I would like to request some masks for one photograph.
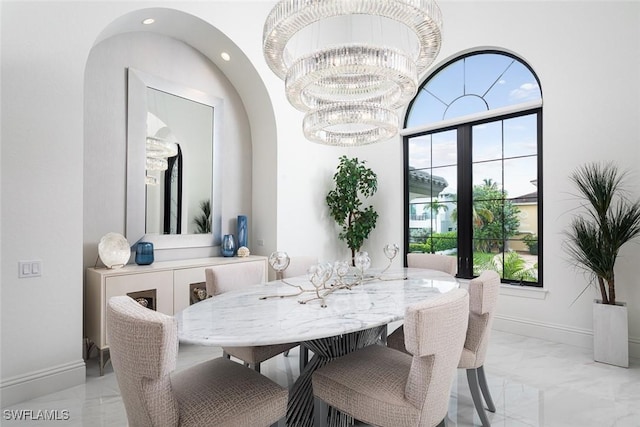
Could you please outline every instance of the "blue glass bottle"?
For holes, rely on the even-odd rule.
[[[227,257],[234,257],[236,248],[235,243],[234,236],[231,234],[227,234],[225,235],[224,235],[222,240],[221,249],[222,256]]]
[[[152,242],[138,242],[136,249],[136,253],[135,260],[136,264],[141,265],[151,265],[154,261],[154,250]]]
[[[248,223],[247,216],[243,215],[237,215],[237,247],[248,247]]]

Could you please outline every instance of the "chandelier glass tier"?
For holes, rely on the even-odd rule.
[[[176,143],[166,138],[147,136],[145,148],[146,154],[146,161],[145,168],[147,172],[145,178],[145,183],[148,185],[157,185],[158,181],[157,177],[150,174],[149,171],[164,171],[168,169],[168,158],[176,156],[178,152],[178,147]]]
[[[264,25],[263,48],[265,59],[272,71],[285,82],[286,97],[293,106],[304,113],[303,132],[309,140],[330,145],[350,146],[367,144],[389,139],[398,132],[398,116],[394,110],[407,104],[416,94],[419,78],[433,62],[439,51],[441,42],[441,14],[435,0],[281,0],[271,11]]]

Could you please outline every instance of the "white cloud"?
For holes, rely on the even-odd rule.
[[[539,93],[539,86],[535,83],[524,83],[518,88],[513,90],[509,93],[510,98],[520,100],[533,98],[537,98]]]

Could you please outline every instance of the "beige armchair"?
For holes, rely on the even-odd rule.
[[[465,289],[456,289],[452,291],[413,305],[407,308],[405,319],[409,355],[381,345],[372,345],[340,357],[314,372],[312,379],[314,395],[314,417],[316,426],[325,426],[328,416],[328,405],[356,419],[372,425],[393,427],[416,426],[442,426],[447,413],[451,386],[463,346],[469,315],[469,295]]]
[[[205,269],[207,293],[214,297],[222,293],[252,285],[259,284],[264,282],[264,263],[241,263],[220,265]],[[241,360],[247,365],[259,372],[261,362],[288,351],[298,345],[298,342],[274,345],[241,347],[223,347],[223,353],[224,357],[229,358],[232,356]]]
[[[484,370],[484,364],[499,292],[500,277],[496,271],[483,271],[481,275],[469,282],[470,306],[469,322],[464,346],[459,363],[457,368],[466,369],[467,378],[475,408],[484,427],[489,427],[490,423],[483,407],[482,395],[489,411],[494,413],[496,409],[488,387]],[[400,327],[388,337],[387,346],[406,352],[404,341],[404,331]]]
[[[438,270],[449,274],[455,276],[457,272],[457,257],[455,256],[442,255],[438,254],[418,253],[409,253],[407,256],[407,266],[411,268],[418,268]]]
[[[484,427],[489,427],[490,423],[483,407],[480,391],[490,412],[495,412],[496,409],[488,387],[484,370],[484,365],[499,293],[500,283],[500,275],[494,271],[483,271],[479,277],[469,282],[470,304],[470,314],[467,335],[461,358],[458,367],[466,370],[467,378],[475,408]]]
[[[126,410],[129,427],[172,426],[256,426],[283,425],[289,392],[265,377],[241,365],[222,358],[217,358],[174,373],[178,349],[177,324],[173,317],[145,308],[128,296],[119,296],[109,299],[106,317],[111,359]]]

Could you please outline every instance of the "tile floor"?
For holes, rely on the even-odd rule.
[[[640,427],[640,360],[632,360],[630,368],[626,369],[593,362],[590,350],[494,331],[485,368],[497,411],[489,416],[493,426],[516,427],[532,426],[543,427]],[[99,377],[96,357],[87,362],[87,383],[72,388],[5,408],[0,422],[1,426],[126,426],[126,415],[112,368],[109,364],[105,376]],[[447,425],[451,427],[480,426],[469,392],[464,371],[459,371],[452,389]],[[261,372],[282,385],[291,385],[298,374],[297,348],[287,357],[279,356],[264,364]],[[23,421],[7,420],[5,410],[68,410],[69,421]],[[221,349],[212,347],[181,346],[177,369],[181,369],[203,360],[221,355]]]

